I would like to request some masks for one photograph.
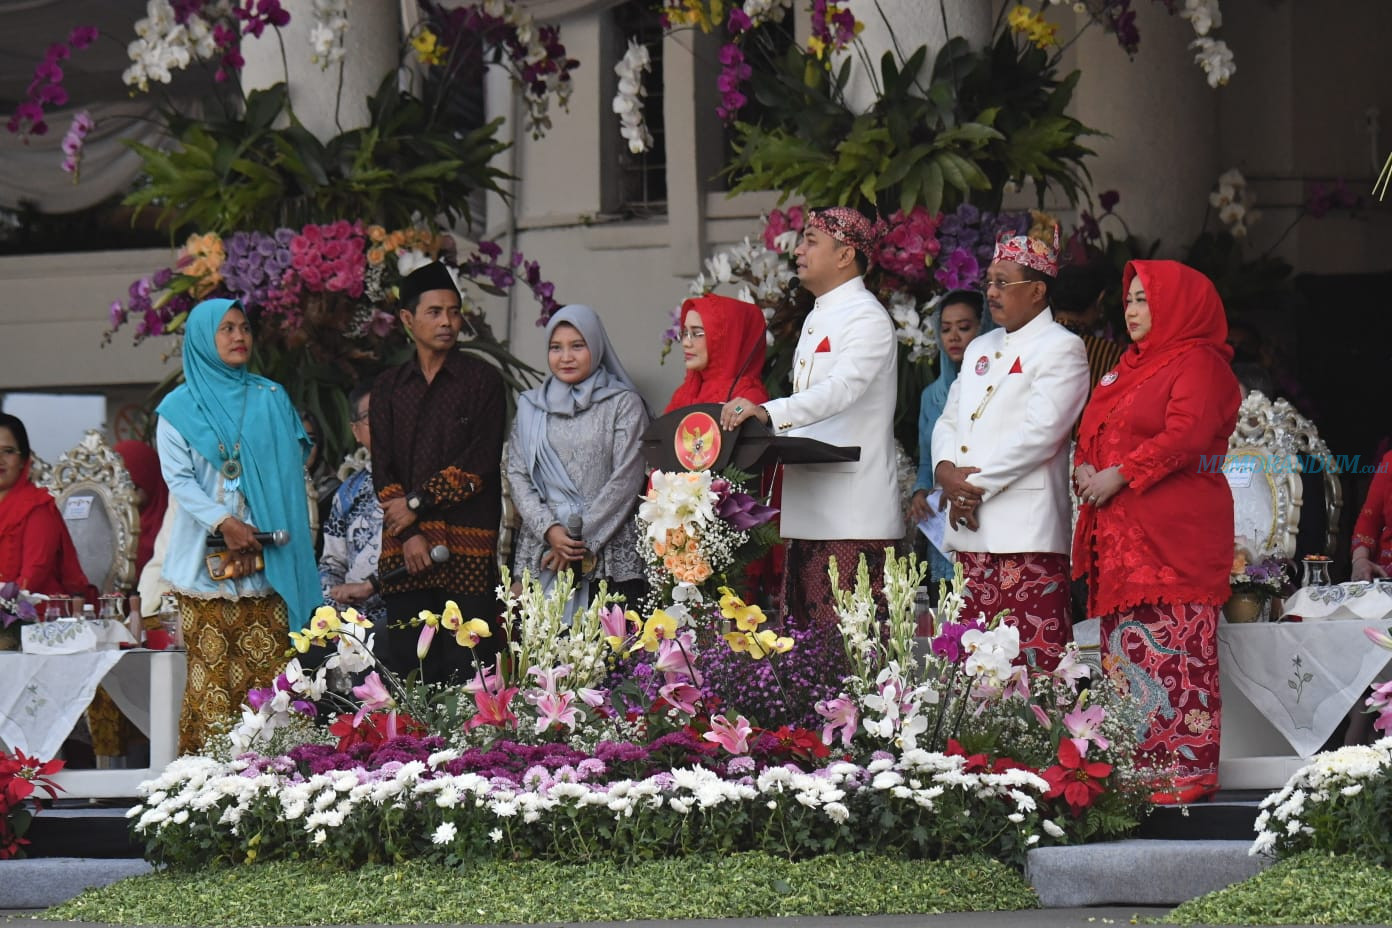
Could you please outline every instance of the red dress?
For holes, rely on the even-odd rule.
[[[1101,470],[1118,464],[1127,483],[1108,502],[1082,505],[1073,546],[1073,575],[1088,580],[1089,614],[1100,617],[1102,666],[1114,683],[1148,712],[1149,726],[1138,746],[1138,764],[1167,769],[1179,791],[1212,792],[1217,786],[1221,709],[1217,654],[1217,606],[1227,600],[1234,541],[1232,495],[1219,468],[1240,406],[1240,388],[1230,368],[1226,318],[1215,288],[1204,275],[1174,261],[1143,261],[1127,264],[1122,292],[1140,275],[1151,314],[1151,329],[1096,386],[1082,417],[1075,461]]]
[[[1381,461],[1355,525],[1351,548],[1367,547],[1371,561],[1392,574],[1392,452],[1388,452]]]
[[[27,463],[19,479],[0,501],[0,582],[15,581],[25,591],[50,595],[90,595],[89,583],[82,571],[74,545],[51,494],[30,481]]]

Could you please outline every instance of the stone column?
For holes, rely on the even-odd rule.
[[[343,59],[325,68],[311,60],[313,53],[309,35],[314,26],[313,0],[282,0],[292,19],[279,33],[268,27],[260,38],[246,36],[241,48],[246,63],[241,78],[246,92],[286,82],[290,90],[290,103],[297,117],[321,142],[369,123],[367,99],[398,64],[400,29],[400,5],[386,0],[349,0]],[[340,65],[342,69],[342,88],[340,93]]]
[[[847,6],[864,26],[860,39],[873,71],[873,81],[866,71],[866,61],[853,51],[849,56],[853,62],[851,75],[846,88],[847,101],[854,112],[864,113],[875,100],[875,88],[880,82],[880,62],[886,51],[895,52],[901,62],[922,45],[928,46],[928,55],[920,75],[926,84],[934,59],[949,37],[960,36],[966,38],[973,47],[980,47],[990,40],[992,23],[992,4],[983,0],[852,0]],[[834,64],[837,69],[848,55],[838,55]]]

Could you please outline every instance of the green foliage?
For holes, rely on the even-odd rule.
[[[1179,905],[1163,919],[1166,924],[1281,925],[1392,924],[1392,874],[1386,867],[1357,856],[1308,851],[1274,865],[1250,879]]]
[[[998,209],[1006,181],[1034,181],[1041,203],[1046,189],[1057,187],[1073,203],[1083,190],[1084,158],[1093,153],[1078,141],[1093,131],[1064,113],[1079,76],[1077,71],[1061,81],[1055,78],[1056,62],[1026,42],[1022,50],[1006,31],[991,49],[977,52],[961,38],[951,39],[937,55],[926,88],[919,77],[928,56],[923,46],[901,62],[889,51],[880,60],[880,96],[865,114],[854,114],[843,99],[851,61],[832,74],[820,60],[794,45],[778,56],[767,55],[768,69],[757,71],[751,82],[759,119],[737,123],[733,158],[724,171],[733,180],[732,192],[777,189],[783,201],[796,194],[810,203],[848,205],[887,213],[921,206],[934,213],[970,201],[989,209]]]
[[[369,100],[370,124],[321,143],[293,116],[284,83],[249,94],[241,117],[194,120],[173,111],[164,114],[179,146],[169,152],[132,142],[131,146],[143,160],[147,180],[124,201],[138,210],[158,207],[160,224],[171,229],[188,226],[221,234],[238,229],[271,229],[348,218],[396,229],[439,218],[446,224],[469,219],[468,197],[479,189],[506,196],[500,182],[511,178],[491,163],[508,145],[497,138],[502,119],[467,131],[444,118],[426,101],[400,89],[394,70]]]
[[[174,924],[194,926],[243,926],[281,923],[292,899],[298,924],[487,924],[572,923],[589,921],[797,916],[846,916],[1030,909],[1038,905],[1032,891],[1017,872],[978,856],[929,864],[853,853],[792,862],[757,853],[654,861],[623,868],[610,863],[572,864],[532,861],[440,865],[423,861],[342,871],[314,862],[286,862],[232,870],[212,869],[194,873],[154,873],[93,890],[43,914],[46,918],[117,924]]]

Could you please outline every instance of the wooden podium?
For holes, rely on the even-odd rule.
[[[772,464],[804,464],[859,461],[860,446],[835,446],[809,438],[773,435],[767,427],[754,418],[747,419],[738,429],[728,432],[719,429],[720,403],[693,405],[674,410],[653,421],[642,436],[642,451],[649,466],[664,471],[720,471],[732,466],[745,473],[756,474]]]

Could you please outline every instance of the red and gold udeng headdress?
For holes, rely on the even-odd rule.
[[[1059,257],[1060,243],[1058,226],[1054,223],[1052,247],[1042,240],[1024,235],[1003,236],[997,241],[992,261],[1010,261],[1039,271],[1052,277],[1057,277],[1059,268]]]
[[[815,228],[856,249],[869,261],[873,261],[877,251],[879,232],[875,224],[858,210],[846,207],[828,207],[810,211],[805,222],[805,228]]]

